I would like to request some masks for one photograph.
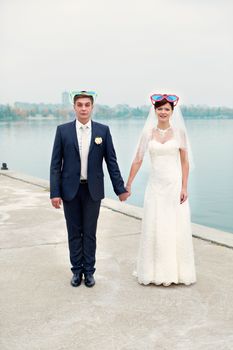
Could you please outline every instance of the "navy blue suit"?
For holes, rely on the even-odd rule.
[[[91,140],[88,157],[87,180],[87,184],[80,184],[81,162],[76,130],[76,122],[73,121],[57,127],[53,149],[50,170],[50,198],[61,197],[63,201],[64,210],[67,227],[71,263],[72,267],[71,270],[75,273],[94,273],[95,269],[96,233],[97,222],[101,200],[104,196],[104,184],[103,159],[105,159],[114,190],[117,195],[126,192],[118,165],[110,131],[108,126],[92,121],[92,131]],[[95,138],[101,138],[102,142],[99,144],[95,142]]]

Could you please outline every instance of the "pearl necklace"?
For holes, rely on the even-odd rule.
[[[157,127],[157,129],[159,133],[162,137],[164,137],[167,131],[171,129],[171,126],[169,126],[169,127],[165,129],[161,129]]]

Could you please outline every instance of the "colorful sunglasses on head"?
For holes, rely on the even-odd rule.
[[[154,94],[150,96],[150,98],[152,102],[152,104],[156,104],[155,103],[160,101],[164,99],[165,99],[169,102],[175,103],[174,104],[174,106],[178,103],[179,97],[175,95],[171,94]]]
[[[72,104],[73,104],[73,100],[76,95],[92,96],[95,102],[96,96],[97,98],[97,93],[93,91],[71,91],[70,94],[70,99]]]

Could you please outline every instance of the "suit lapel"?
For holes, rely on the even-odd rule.
[[[91,121],[92,129],[91,141],[90,143],[89,154],[90,154],[92,150],[94,145],[95,139],[97,136],[96,131],[97,133],[96,129],[96,125],[95,122]]]
[[[75,147],[77,151],[79,158],[80,158],[79,146],[78,141],[76,126],[76,120],[74,120],[74,122],[72,124],[72,138],[75,145]]]

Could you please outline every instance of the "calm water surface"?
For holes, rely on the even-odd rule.
[[[192,145],[195,162],[195,170],[190,174],[189,189],[189,197],[192,213],[192,221],[198,223],[227,231],[233,232],[233,120],[203,120],[186,120],[187,127]],[[49,179],[49,167],[51,152],[56,126],[67,121],[41,119],[43,120],[25,120],[14,122],[0,122],[0,162],[7,162],[8,168],[45,179]],[[119,163],[124,179],[127,179],[129,170],[137,140],[144,122],[143,120],[101,120],[97,120],[110,126]],[[143,199],[148,173],[148,159],[145,159],[144,163],[134,182],[133,192],[128,202],[135,205],[143,206]],[[106,196],[117,199],[112,189],[107,171],[105,171]]]

